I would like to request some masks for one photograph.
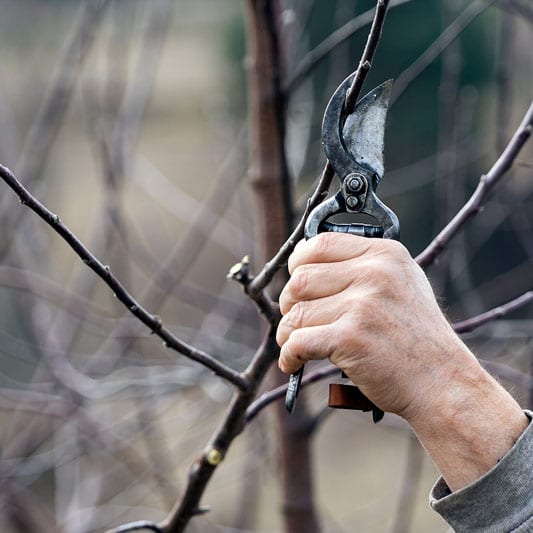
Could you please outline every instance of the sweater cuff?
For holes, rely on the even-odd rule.
[[[530,419],[530,423],[514,445],[494,467],[474,483],[452,493],[442,478],[437,481],[430,494],[430,505],[437,512],[457,531],[488,533],[512,531],[516,533],[529,531],[533,531],[533,433],[532,412],[525,411],[526,416]]]

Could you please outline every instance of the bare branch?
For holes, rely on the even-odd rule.
[[[233,279],[242,285],[245,291],[256,305],[258,309],[264,316],[271,326],[276,327],[281,317],[278,304],[274,302],[266,292],[262,290],[252,293],[248,291],[253,278],[249,277],[249,260],[247,255],[241,261],[233,266],[227,275],[227,277]]]
[[[445,248],[450,241],[463,227],[469,219],[476,215],[484,205],[488,195],[510,168],[514,160],[530,136],[533,126],[533,103],[532,103],[515,133],[504,151],[491,168],[487,174],[481,176],[477,188],[469,199],[455,216],[430,244],[415,258],[419,265],[424,268],[433,263],[437,257]]]
[[[346,117],[353,112],[366,77],[371,67],[374,56],[380,39],[389,3],[389,0],[378,0],[376,6],[372,25],[354,78],[350,87],[347,92],[345,102],[344,110]]]
[[[453,329],[458,333],[465,333],[470,332],[487,323],[501,318],[514,311],[528,304],[533,301],[533,291],[529,291],[506,303],[499,306],[474,317],[453,324]]]
[[[19,196],[21,203],[33,211],[56,231],[71,247],[89,268],[93,270],[112,290],[117,299],[123,303],[129,311],[148,327],[152,332],[163,340],[166,346],[205,366],[242,390],[247,390],[249,385],[247,379],[237,372],[221,363],[212,356],[185,343],[176,336],[164,325],[159,317],[152,314],[139,304],[111,272],[108,266],[104,264],[90,252],[60,219],[58,215],[53,213],[33,196],[17,179],[7,167],[0,165],[0,176],[15,192]]]

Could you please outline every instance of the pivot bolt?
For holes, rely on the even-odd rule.
[[[346,205],[351,209],[357,209],[361,203],[359,198],[356,196],[351,195],[346,198]]]
[[[360,194],[364,189],[365,184],[364,179],[361,175],[355,173],[350,175],[346,179],[346,188],[347,192],[354,194]]]

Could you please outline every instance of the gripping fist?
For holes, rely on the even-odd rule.
[[[300,241],[289,260],[290,280],[282,291],[279,304],[283,317],[277,330],[277,341],[281,348],[279,366],[286,373],[294,372],[308,360],[328,358],[354,382],[368,398],[385,411],[397,413],[407,418],[410,412],[422,398],[426,401],[441,385],[443,376],[470,362],[476,370],[478,362],[456,335],[439,308],[427,278],[402,245],[392,240],[370,239],[341,233],[323,233],[308,241]]]

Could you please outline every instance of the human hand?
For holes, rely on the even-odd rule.
[[[277,340],[281,348],[279,366],[285,372],[295,372],[306,360],[328,358],[355,382],[369,399],[385,411],[397,413],[407,418],[433,395],[438,387],[447,382],[444,375],[470,363],[473,371],[478,369],[477,361],[456,335],[440,310],[426,277],[404,247],[395,241],[364,238],[340,233],[323,233],[312,239],[298,244],[289,261],[291,277],[280,297],[280,307],[283,317],[278,327]]]

